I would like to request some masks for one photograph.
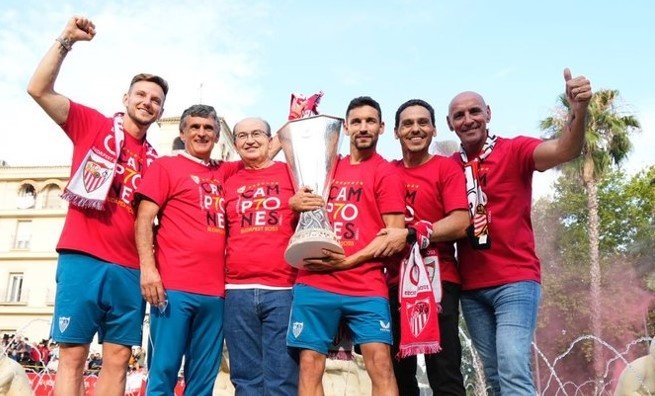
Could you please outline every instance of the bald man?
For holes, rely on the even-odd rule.
[[[535,395],[535,390],[530,363],[532,338],[535,328],[541,291],[540,280],[540,263],[535,251],[530,215],[532,195],[531,189],[533,172],[546,170],[575,158],[580,154],[584,141],[585,118],[589,101],[592,95],[590,83],[584,76],[572,78],[569,68],[564,70],[564,77],[570,112],[569,120],[559,138],[546,141],[524,136],[509,139],[495,136],[488,131],[487,125],[491,120],[491,110],[479,93],[464,91],[451,100],[447,121],[450,129],[456,133],[461,142],[461,151],[452,156],[464,169],[471,222],[467,237],[458,241],[459,266],[462,283],[461,305],[463,314],[475,347],[482,360],[487,380],[495,394],[520,395]]]

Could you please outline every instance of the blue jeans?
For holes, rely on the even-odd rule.
[[[225,314],[224,319],[225,337],[230,359],[230,375],[237,396],[248,395],[296,395],[299,375],[297,357],[286,348],[286,336],[292,299],[292,290],[242,289],[226,289]]]
[[[532,342],[535,329],[541,290],[540,284],[532,281],[521,281],[490,288],[479,289],[462,292],[460,299],[465,320],[474,345],[482,361],[487,381],[496,395],[527,395],[534,396],[536,392],[532,375],[531,360]]]

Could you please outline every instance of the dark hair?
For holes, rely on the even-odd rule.
[[[156,75],[145,73],[141,73],[134,76],[131,81],[129,88],[131,89],[134,84],[141,81],[145,81],[154,83],[158,85],[162,88],[165,97],[167,95],[169,87],[167,82],[161,77]]]
[[[435,116],[433,107],[425,101],[420,99],[412,99],[407,101],[400,105],[395,114],[395,124],[394,129],[398,129],[400,118],[400,114],[407,108],[413,106],[419,106],[423,107],[428,110],[430,114],[430,118],[433,125],[435,124]]]
[[[353,109],[365,106],[370,106],[377,110],[380,122],[382,121],[382,117],[381,110],[379,103],[370,97],[368,96],[361,96],[355,98],[351,100],[347,108],[346,113],[346,120],[348,117],[349,112]]]
[[[219,118],[215,110],[212,106],[208,105],[200,104],[195,104],[184,110],[181,117],[179,126],[180,132],[182,132],[185,120],[189,117],[213,118],[218,128],[220,128],[219,122]],[[218,135],[219,130],[215,131]]]

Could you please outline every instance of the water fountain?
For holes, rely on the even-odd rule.
[[[546,365],[550,374],[544,384],[540,384],[541,395],[590,395],[595,393],[597,395],[609,395],[611,390],[615,386],[617,379],[615,375],[616,370],[611,370],[617,362],[622,363],[630,370],[629,363],[626,356],[632,347],[641,343],[647,343],[652,339],[648,337],[642,337],[627,344],[621,352],[613,346],[601,339],[592,335],[584,335],[576,338],[570,345],[568,349],[550,362],[534,342],[533,346],[542,363]],[[613,354],[613,357],[607,360],[601,382],[602,386],[596,389],[598,383],[593,379],[588,379],[582,382],[577,383],[567,379],[565,374],[558,374],[557,367],[572,351],[578,344],[588,340],[594,340]],[[619,367],[619,371],[624,367]]]

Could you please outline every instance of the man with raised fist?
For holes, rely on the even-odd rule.
[[[145,139],[148,128],[161,116],[168,88],[166,80],[151,74],[135,75],[123,100],[125,111],[108,118],[95,110],[74,102],[53,90],[62,62],[77,41],[91,41],[96,33],[94,23],[87,18],[75,16],[71,18],[39,64],[29,83],[28,92],[52,119],[63,129],[74,145],[70,180],[62,196],[70,203],[61,237],[58,243],[57,289],[51,337],[60,344],[60,359],[56,377],[55,395],[84,394],[82,377],[90,342],[97,331],[99,342],[103,344],[103,363],[95,390],[98,395],[123,395],[131,346],[141,344],[145,303],[141,297],[139,281],[139,264],[134,235],[135,214],[132,206],[133,196],[141,176],[157,154]]]
[[[580,154],[584,143],[585,119],[592,94],[589,80],[582,76],[572,78],[570,70],[565,68],[564,75],[567,100],[571,111],[569,121],[560,137],[545,141],[529,137],[502,138],[490,133],[487,126],[491,119],[491,110],[479,93],[463,92],[455,96],[450,103],[447,121],[450,129],[456,133],[461,142],[461,151],[452,155],[464,170],[471,221],[467,237],[458,241],[458,254],[462,283],[461,306],[473,343],[482,360],[487,380],[495,394],[520,395],[535,395],[535,388],[530,365],[531,347],[541,293],[540,278],[540,262],[535,252],[534,239],[530,216],[532,196],[532,176],[534,171],[544,171],[575,158]]]

